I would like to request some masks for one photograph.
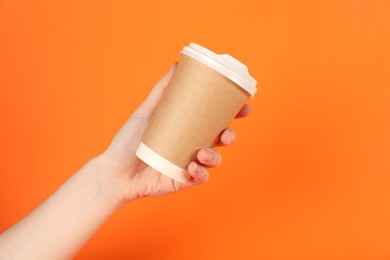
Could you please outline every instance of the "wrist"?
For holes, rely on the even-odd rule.
[[[99,191],[99,197],[111,206],[115,208],[119,208],[127,202],[123,195],[121,187],[122,186],[121,182],[118,178],[110,162],[104,153],[95,157],[88,162],[86,166],[87,167],[91,168],[92,173],[97,186]]]

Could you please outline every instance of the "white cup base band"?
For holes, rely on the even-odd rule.
[[[190,175],[187,170],[183,169],[180,167],[174,164],[160,155],[155,152],[143,143],[141,142],[136,152],[137,157],[150,166],[161,173],[177,181],[185,184],[190,177]]]

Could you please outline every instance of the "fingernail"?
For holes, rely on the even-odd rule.
[[[232,143],[233,144],[235,140],[235,136],[233,132],[234,131],[230,131],[231,144]]]
[[[208,150],[204,152],[204,160],[208,161],[212,161],[214,158],[214,153],[208,149]]]
[[[196,166],[196,170],[195,171],[198,177],[202,172],[202,166],[201,166],[197,164]]]
[[[198,165],[196,164],[198,163],[193,163],[194,167],[193,165],[193,171],[196,173],[198,173],[199,169]]]

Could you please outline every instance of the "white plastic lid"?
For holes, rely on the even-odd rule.
[[[217,54],[195,43],[191,43],[182,49],[181,53],[191,57],[205,64],[214,69],[228,78],[247,91],[253,98],[257,90],[256,86],[257,82],[249,73],[247,66],[231,56],[227,54]]]

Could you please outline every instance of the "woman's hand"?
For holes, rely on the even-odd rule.
[[[175,191],[207,181],[209,175],[206,167],[217,167],[221,161],[221,156],[218,152],[211,149],[201,149],[198,154],[199,163],[193,162],[189,165],[188,170],[192,177],[187,183],[183,184],[175,181],[156,171],[137,158],[135,153],[154,110],[175,69],[174,64],[169,71],[157,84],[143,104],[139,107],[114,138],[109,147],[104,153],[91,160],[69,179],[43,203],[32,212],[0,235],[0,259],[71,259],[108,218],[121,206],[129,201],[146,196],[156,196]],[[221,134],[220,145],[229,145],[233,143],[236,137],[235,132],[231,129],[227,129]],[[245,105],[236,117],[242,117],[248,115],[250,111],[249,106]]]
[[[146,196],[152,197],[161,195],[206,182],[209,178],[208,167],[216,167],[221,163],[222,159],[221,154],[217,151],[210,148],[200,149],[197,155],[198,163],[194,161],[189,164],[188,168],[191,178],[184,184],[176,181],[158,172],[139,159],[135,154],[148,123],[160,99],[172,76],[176,67],[176,63],[172,65],[167,74],[160,79],[145,101],[139,107],[133,114],[114,138],[109,147],[100,157],[104,164],[109,169],[110,179],[115,181],[118,192],[117,196],[119,203],[124,204],[129,201]],[[221,135],[220,141],[216,146],[232,145],[236,138],[236,133],[232,128],[226,128]],[[250,107],[245,104],[235,118],[246,117],[250,112]]]

